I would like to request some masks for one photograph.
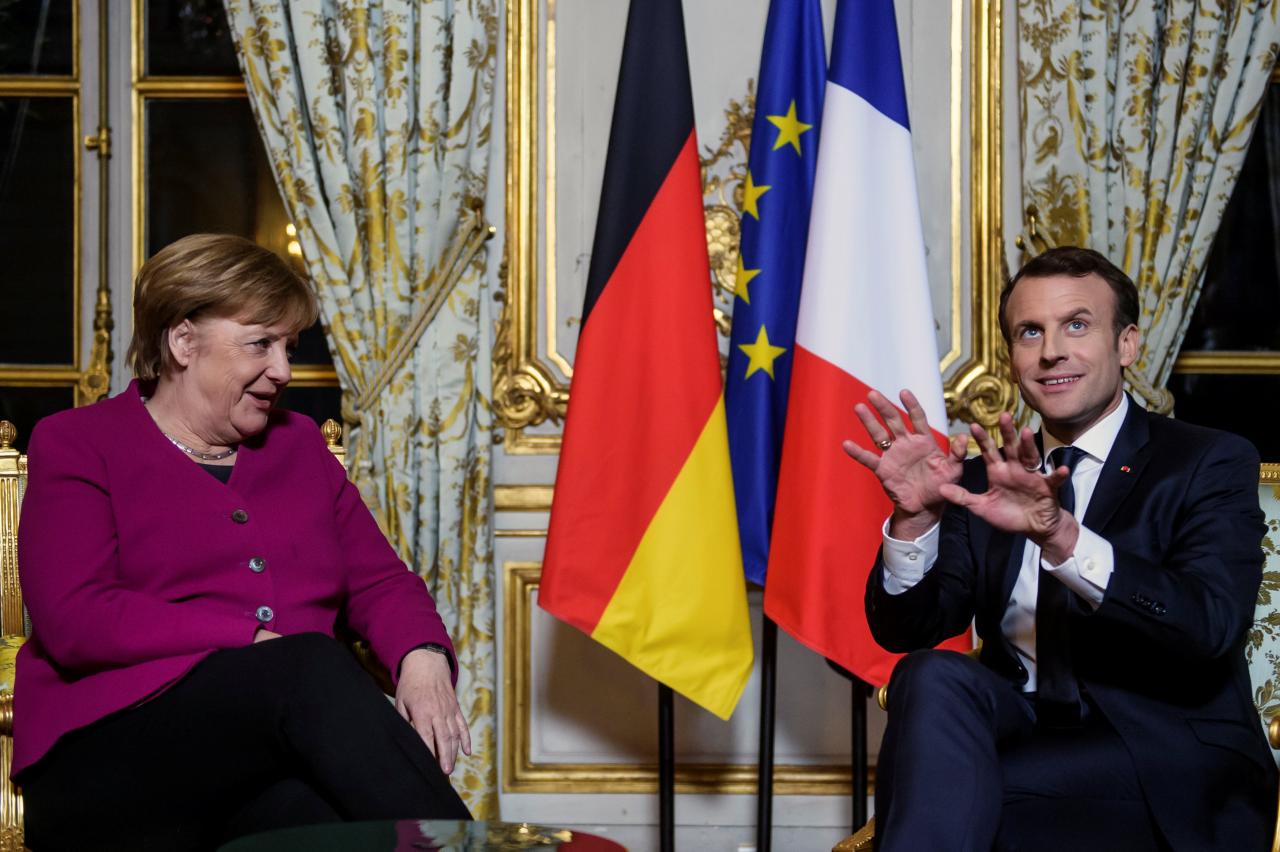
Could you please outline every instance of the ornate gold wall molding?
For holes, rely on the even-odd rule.
[[[511,562],[503,563],[505,606],[504,684],[502,792],[512,793],[621,793],[654,792],[657,788],[657,764],[589,763],[539,763],[532,760],[531,639],[534,594],[539,586],[540,562]],[[753,764],[711,764],[677,763],[676,788],[679,793],[755,793],[757,767]],[[773,788],[776,795],[848,795],[851,791],[851,769],[847,764],[839,766],[817,765],[776,765]],[[875,782],[872,768],[870,782]]]
[[[502,310],[494,347],[494,404],[508,454],[559,452],[560,434],[529,428],[563,421],[569,395],[565,358],[551,346],[539,351],[538,222],[549,215],[554,194],[554,152],[549,150],[555,128],[548,127],[546,145],[538,139],[539,109],[547,110],[548,123],[554,120],[550,96],[539,88],[540,73],[550,87],[554,80],[554,44],[545,51],[545,67],[540,68],[539,0],[507,0],[507,141],[506,252],[500,273]],[[959,114],[952,120],[953,239],[950,349],[942,356],[947,412],[951,418],[993,425],[1000,412],[1016,408],[1017,398],[996,316],[999,291],[1007,275],[1002,228],[1002,157],[1003,1],[974,0],[969,4],[970,100],[970,308],[962,317],[961,210],[957,176],[962,165]],[[746,144],[754,98],[750,94],[742,103],[731,102],[726,110],[727,126],[718,148],[703,159],[704,190],[710,197],[707,206],[707,236],[713,271],[717,321],[726,332],[729,319],[720,304],[732,299],[732,273],[737,258],[739,171],[745,174]],[[961,33],[958,16],[952,32],[953,68],[958,70]],[[546,187],[538,188],[538,165],[545,156]],[[959,74],[952,73],[953,101],[960,91]],[[548,8],[547,37],[553,33],[554,11]],[[553,247],[554,223],[548,222],[548,251]],[[963,0],[955,0],[953,15],[962,14]],[[962,329],[969,326],[969,345],[963,346]]]
[[[971,260],[970,284],[972,297],[970,317],[971,343],[967,359],[957,366],[945,386],[944,395],[949,417],[994,427],[1000,412],[1014,410],[1019,399],[1008,366],[1007,351],[999,327],[997,312],[999,293],[1008,272],[1004,254],[1002,203],[1002,158],[1003,0],[973,0],[971,7],[970,113],[972,138],[970,220]]]
[[[494,412],[503,429],[507,453],[558,452],[560,441],[559,435],[526,435],[525,428],[546,422],[561,423],[567,406],[568,388],[537,355],[537,231],[539,194],[536,189],[538,156],[538,81],[539,33],[537,0],[506,0],[506,158],[507,176],[505,256],[499,271],[501,290],[497,297],[503,304],[493,349]]]

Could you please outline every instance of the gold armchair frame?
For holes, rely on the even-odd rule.
[[[18,577],[17,542],[18,521],[27,478],[27,459],[14,448],[18,430],[9,421],[0,421],[0,638],[25,637],[27,630]],[[13,756],[13,692],[11,687],[0,692],[0,852],[10,852],[23,849],[23,805],[21,791],[9,779]]]

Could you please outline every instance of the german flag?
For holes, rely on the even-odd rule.
[[[751,670],[752,653],[711,294],[691,89],[680,0],[636,0],[630,6],[597,224],[539,594],[541,607],[591,636],[651,676],[724,719],[731,715]]]

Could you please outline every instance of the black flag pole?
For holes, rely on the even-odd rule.
[[[760,727],[757,790],[757,852],[770,852],[772,827],[774,752],[774,741],[776,713],[776,678],[777,624],[771,619],[764,615],[761,658],[761,694]]]
[[[856,833],[867,821],[868,774],[867,722],[868,718],[867,700],[872,691],[869,684],[850,674],[852,689],[852,712],[851,749],[852,771],[852,831]]]
[[[868,773],[867,723],[868,717],[867,699],[874,693],[872,686],[828,658],[827,665],[851,682],[851,732],[852,808],[852,829],[854,833],[867,822]]]
[[[661,852],[674,852],[674,809],[675,767],[674,744],[674,705],[672,688],[659,682],[658,730],[659,746],[659,816],[660,848]]]

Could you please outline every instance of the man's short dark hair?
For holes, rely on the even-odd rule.
[[[1117,336],[1128,326],[1137,324],[1139,312],[1139,296],[1135,284],[1125,273],[1097,251],[1073,246],[1064,246],[1050,249],[1030,260],[1010,279],[1001,292],[999,302],[999,322],[1005,341],[1010,342],[1011,334],[1006,315],[1007,304],[1016,285],[1023,278],[1042,278],[1058,276],[1084,277],[1094,273],[1106,281],[1115,296],[1114,329]]]

